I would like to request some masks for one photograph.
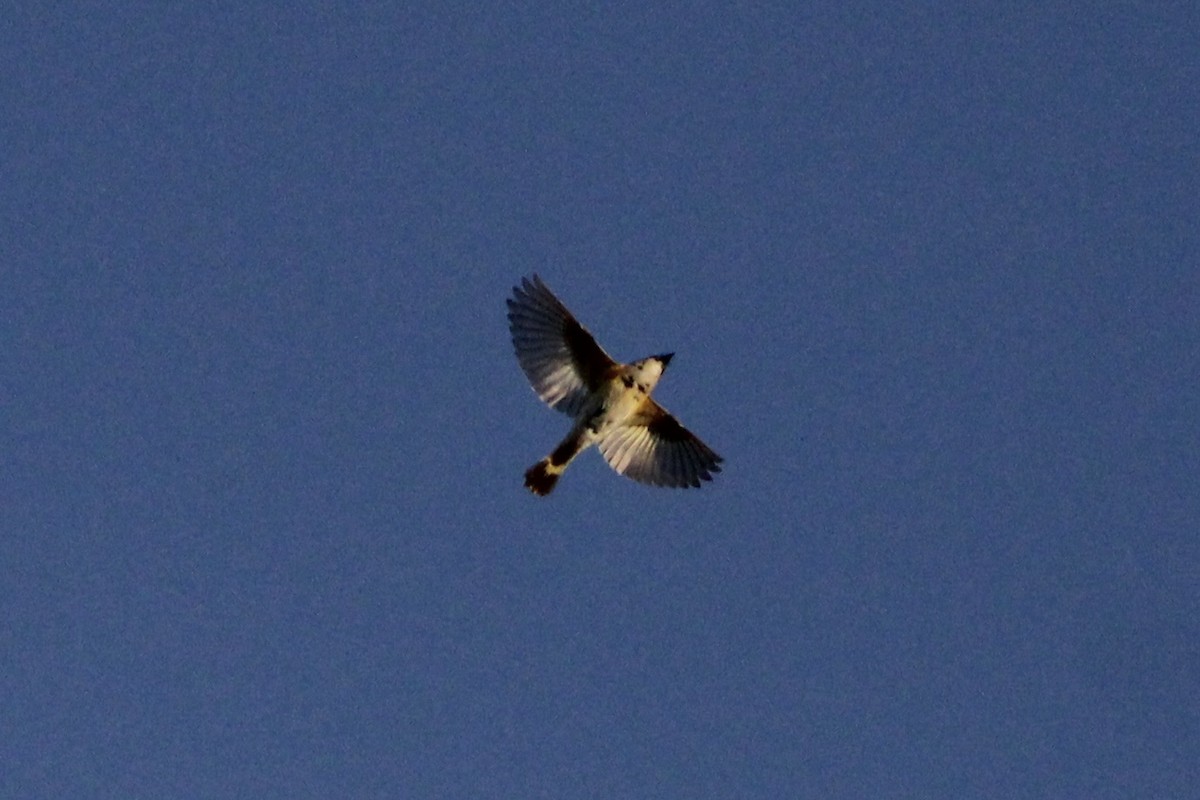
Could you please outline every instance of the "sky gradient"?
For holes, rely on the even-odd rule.
[[[1200,211],[1200,14],[1185,4],[1102,9],[1002,3],[979,11],[904,4],[700,4],[672,10],[578,4],[140,4],[93,2],[17,8],[0,36],[0,211],[0,796],[27,798],[566,798],[1185,798],[1200,784]],[[594,452],[581,456],[546,500],[525,492],[521,474],[564,435],[570,422],[537,402],[513,356],[504,301],[521,277],[537,272],[616,359],[676,352],[655,397],[727,460],[702,490],[654,490],[615,475]]]

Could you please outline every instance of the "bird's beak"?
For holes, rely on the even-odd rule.
[[[668,353],[654,357],[661,362],[664,368],[667,366],[673,357],[674,353]]]

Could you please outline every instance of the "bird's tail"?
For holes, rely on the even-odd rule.
[[[525,486],[532,492],[540,496],[548,495],[554,488],[560,476],[570,463],[587,444],[584,430],[573,430],[555,449],[551,454],[525,472]]]
[[[525,486],[536,495],[543,496],[547,495],[554,489],[559,477],[565,469],[565,465],[557,466],[552,464],[552,458],[547,456],[525,472]]]

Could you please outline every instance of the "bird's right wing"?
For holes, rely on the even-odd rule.
[[[519,363],[540,398],[555,409],[574,416],[580,411],[587,396],[601,385],[607,372],[617,365],[591,335],[550,291],[537,275],[530,279],[524,278],[520,287],[514,287],[514,296],[507,301],[511,335]]]
[[[685,428],[669,413],[649,397],[645,397],[637,410],[627,421],[607,434],[598,444],[603,457],[616,472],[645,484],[669,487],[699,487],[702,481],[712,480],[713,474],[721,471],[719,464],[724,460],[697,437]]]

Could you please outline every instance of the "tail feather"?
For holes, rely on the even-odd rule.
[[[525,486],[533,493],[540,496],[548,495],[554,488],[560,476],[575,457],[587,444],[585,428],[573,429],[551,454],[525,472]]]
[[[540,496],[548,495],[554,488],[563,470],[562,467],[551,466],[551,460],[548,456],[525,472],[525,486],[533,493]]]

